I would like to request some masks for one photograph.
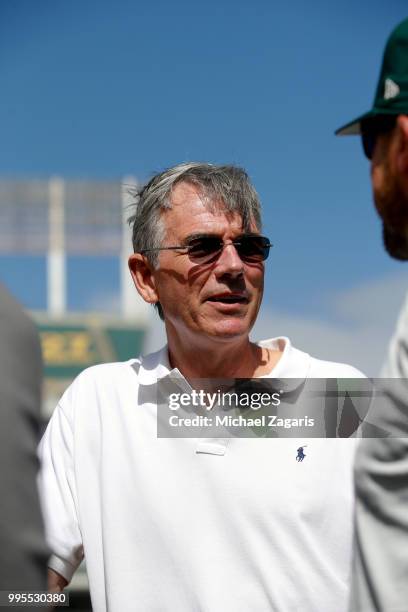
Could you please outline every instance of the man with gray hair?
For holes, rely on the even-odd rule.
[[[349,365],[322,361],[294,348],[287,337],[277,337],[255,344],[248,338],[262,302],[265,265],[272,244],[261,233],[260,201],[245,171],[238,167],[186,162],[157,175],[140,191],[132,220],[134,253],[128,260],[136,289],[145,301],[157,307],[165,326],[168,344],[159,352],[120,363],[100,365],[84,371],[64,394],[50,421],[40,448],[43,467],[41,485],[48,541],[53,553],[49,563],[51,586],[62,588],[69,581],[82,558],[86,560],[94,611],[261,612],[269,611],[344,612],[347,604],[352,532],[352,469],[356,440],[335,440],[291,438],[285,440],[209,437],[157,437],[157,387],[167,389],[168,397],[181,389],[191,390],[196,379],[266,378],[295,379],[287,386],[295,395],[308,378],[355,378],[363,375]]]

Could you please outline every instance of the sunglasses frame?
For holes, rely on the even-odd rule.
[[[191,261],[198,264],[200,263],[204,264],[211,263],[219,257],[222,251],[226,246],[233,245],[236,249],[239,256],[244,263],[257,263],[265,261],[268,258],[270,249],[273,246],[267,237],[259,234],[244,234],[229,242],[225,243],[222,239],[215,236],[208,235],[192,239],[190,244],[174,246],[160,247],[149,249],[145,249],[139,252],[143,254],[150,252],[165,250],[185,250]],[[262,247],[262,256],[258,258],[253,259],[254,255],[250,256],[246,256],[240,253],[241,239],[259,239],[259,238],[267,242]],[[207,240],[218,241],[218,248],[212,250],[202,257],[195,257],[191,252],[194,244],[201,241],[205,242]]]

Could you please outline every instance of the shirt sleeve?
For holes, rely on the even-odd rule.
[[[380,375],[384,378],[408,378],[408,293],[400,313],[396,328],[389,344],[387,356]]]
[[[376,404],[375,422],[395,437],[374,437],[363,440],[357,454],[355,470],[356,494],[356,518],[354,563],[350,611],[357,612],[364,610],[382,610],[392,612],[407,610],[408,592],[408,515],[407,511],[408,489],[408,300],[406,300],[399,319],[396,332],[391,341],[387,359],[382,371],[382,400]]]
[[[44,517],[47,542],[52,554],[48,562],[48,566],[60,574],[69,582],[78,566],[83,558],[83,548],[77,509],[77,500],[73,454],[74,440],[72,423],[67,407],[61,402],[54,411],[39,447],[39,454],[41,465],[39,480],[39,487],[41,503]]]

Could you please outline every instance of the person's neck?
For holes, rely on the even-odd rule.
[[[171,366],[178,369],[186,379],[199,378],[255,378],[269,373],[280,358],[283,351],[262,348],[255,344],[250,342],[248,337],[226,342],[219,342],[215,341],[212,343],[207,340],[200,343],[184,341],[179,337],[175,336],[168,340],[169,358]]]

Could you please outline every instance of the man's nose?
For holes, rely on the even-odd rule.
[[[217,276],[221,276],[227,274],[236,277],[242,275],[244,270],[244,264],[238,253],[236,248],[233,243],[224,244],[222,251],[217,260],[215,268],[215,272]]]

